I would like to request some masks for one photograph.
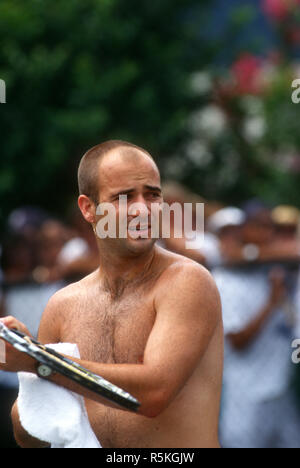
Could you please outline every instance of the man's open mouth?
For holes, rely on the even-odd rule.
[[[151,226],[147,225],[139,225],[132,227],[128,227],[128,231],[133,232],[141,231],[145,231],[151,229]]]

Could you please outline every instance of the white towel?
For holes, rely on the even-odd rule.
[[[102,448],[94,433],[89,422],[83,398],[79,395],[38,377],[34,374],[21,372],[18,375],[20,383],[18,401],[18,407],[21,424],[26,431],[33,437],[51,444],[51,448]],[[80,357],[77,344],[61,343],[48,346],[58,352],[73,357]]]

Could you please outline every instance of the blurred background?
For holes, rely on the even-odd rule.
[[[299,368],[291,360],[293,339],[300,338],[300,284],[299,279],[300,245],[299,215],[300,203],[300,106],[292,102],[292,81],[300,77],[300,0],[294,0],[154,0],[150,2],[113,0],[26,0],[2,0],[0,4],[0,78],[6,82],[6,104],[0,104],[1,155],[0,174],[1,315],[16,315],[36,337],[42,312],[52,294],[69,282],[79,279],[97,267],[93,234],[82,219],[77,207],[77,168],[83,153],[92,146],[108,139],[123,139],[144,147],[155,157],[162,174],[166,202],[205,202],[206,239],[197,250],[187,251],[182,241],[172,238],[161,243],[168,249],[186,255],[206,266],[214,275],[221,294],[226,338],[223,400],[221,411],[220,437],[223,447],[300,447],[300,401]],[[15,447],[10,424],[9,411],[18,390],[16,375],[0,373],[0,448]]]

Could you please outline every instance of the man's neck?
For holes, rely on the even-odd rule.
[[[115,299],[119,298],[123,293],[126,287],[143,280],[151,270],[156,254],[155,245],[150,251],[138,256],[120,256],[112,253],[108,253],[103,249],[99,249],[100,265],[99,274],[105,288],[111,295]]]

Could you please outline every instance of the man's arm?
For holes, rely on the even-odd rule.
[[[74,359],[83,366],[129,392],[141,402],[139,413],[144,416],[155,417],[161,413],[171,402],[175,398],[195,369],[199,361],[204,354],[213,335],[217,324],[221,319],[221,309],[219,296],[215,284],[208,272],[202,267],[191,262],[182,262],[171,267],[162,275],[154,303],[156,314],[156,319],[145,349],[143,364],[105,364]],[[60,375],[56,374],[50,379],[55,383],[108,406],[116,407],[102,398]]]
[[[165,409],[178,394],[194,371],[198,363],[205,353],[217,325],[221,319],[221,309],[219,296],[213,280],[206,270],[193,262],[181,261],[166,270],[160,280],[154,303],[156,314],[156,319],[147,343],[142,364],[105,364],[74,359],[83,366],[129,392],[141,402],[139,413],[147,417],[156,417]],[[55,383],[105,405],[115,407],[110,402],[87,390],[63,376],[56,374],[50,379]],[[27,361],[26,368],[19,370],[33,371]],[[45,338],[42,329],[39,337]]]
[[[256,338],[266,325],[269,318],[284,301],[287,296],[286,286],[285,285],[283,272],[274,270],[270,277],[270,295],[265,305],[248,325],[242,330],[236,333],[229,333],[227,337],[235,349],[241,351],[248,347]]]

